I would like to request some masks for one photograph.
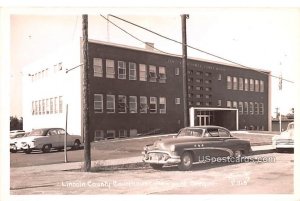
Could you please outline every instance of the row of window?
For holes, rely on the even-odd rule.
[[[52,68],[52,69],[47,68],[40,71],[34,74],[28,74],[32,77],[32,81],[36,81],[42,79],[46,77],[48,77],[50,70],[53,70],[53,73],[55,73],[62,70],[63,69],[62,64],[62,62],[61,62],[57,64],[55,64]]]
[[[239,114],[240,114],[249,115],[247,114],[254,115],[264,115],[264,105],[263,103],[253,102],[243,102],[231,101],[227,101],[227,107],[230,108],[238,108]],[[219,102],[218,103],[219,105]]]
[[[32,115],[36,115],[53,114],[62,113],[63,111],[63,100],[62,96],[58,96],[60,97],[54,97],[40,100],[34,101],[32,101]]]
[[[167,103],[165,97],[154,97],[138,96],[112,95],[108,95],[108,93],[105,97],[103,94],[94,94],[94,111],[97,113],[103,113],[104,111],[104,102],[106,102],[106,109],[105,107],[106,113],[156,113],[165,114],[166,112],[166,107]],[[138,105],[138,101],[139,103],[139,108]],[[105,98],[106,100],[103,99]],[[179,102],[180,104],[180,99]]]
[[[210,87],[206,87],[196,86],[188,85],[188,90],[204,91],[212,91],[212,88]]]
[[[137,129],[131,129],[127,130],[125,129],[122,129],[118,130],[99,130],[95,130],[94,135],[94,140],[96,141],[106,139],[123,138],[134,136],[137,136]]]
[[[235,77],[227,76],[227,89],[236,90],[247,91],[264,92],[264,81],[260,80],[249,79],[247,78]]]
[[[128,79],[131,80],[137,80],[138,78],[137,71],[139,72],[139,80],[141,81],[145,81],[149,80],[149,82],[155,82],[166,83],[167,76],[166,75],[166,68],[162,66],[157,67],[153,65],[140,64],[138,65],[139,69],[137,70],[137,64],[133,62],[117,61],[117,74],[116,76],[115,67],[115,61],[113,60],[107,60],[109,59],[105,60],[105,76],[106,78],[110,78],[127,79],[127,70],[128,72]],[[93,58],[93,62],[94,74],[95,77],[103,77],[104,75],[103,59],[99,58]],[[175,73],[179,75],[179,68],[177,69]]]

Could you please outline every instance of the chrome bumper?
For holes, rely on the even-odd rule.
[[[146,152],[146,151],[141,153],[144,155],[143,160],[143,162],[151,164],[161,164],[165,165],[169,164],[170,165],[175,164],[179,164],[181,161],[180,156],[171,155],[170,153],[166,152],[157,152],[159,151],[151,152]]]

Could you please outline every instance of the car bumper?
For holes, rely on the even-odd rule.
[[[143,161],[146,163],[153,164],[157,164],[170,165],[179,164],[181,161],[180,156],[178,156],[172,155],[166,152],[142,152],[143,156],[144,154]]]
[[[277,144],[276,146],[275,144],[275,149],[282,148],[289,148],[293,149],[294,147],[294,145],[288,144]]]

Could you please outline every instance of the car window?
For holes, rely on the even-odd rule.
[[[63,129],[57,129],[58,134],[61,135],[65,135],[65,130]]]
[[[41,136],[45,135],[45,132],[41,129],[34,129],[36,130],[32,130],[28,135],[29,136]]]
[[[219,136],[222,137],[230,137],[230,133],[227,131],[223,129],[219,129]]]
[[[219,133],[217,128],[211,128],[207,129],[208,134],[209,132],[210,137],[219,137]]]
[[[47,136],[57,135],[57,131],[53,129],[51,130],[49,130],[47,135],[49,135]]]
[[[288,124],[287,130],[295,129],[294,128],[294,123],[289,123],[291,124]]]
[[[201,137],[203,133],[203,129],[193,128],[187,128],[180,130],[180,131],[178,135],[179,136],[188,136]]]

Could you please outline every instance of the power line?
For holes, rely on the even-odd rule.
[[[267,73],[259,70],[248,67],[237,62],[235,62],[231,60],[225,58],[208,52],[195,47],[191,46],[187,44],[184,44],[188,47],[197,51],[199,51],[206,54],[217,58],[231,63],[247,69],[253,70],[266,75],[270,75],[272,77],[286,81],[292,83],[294,83],[295,82],[282,78],[281,77],[270,74]],[[182,45],[182,42],[172,39],[166,36],[164,36],[158,33],[144,27],[136,24],[127,20],[121,18],[114,15],[109,14],[108,16],[111,16],[115,18],[130,24],[152,33],[158,36],[174,42]]]

